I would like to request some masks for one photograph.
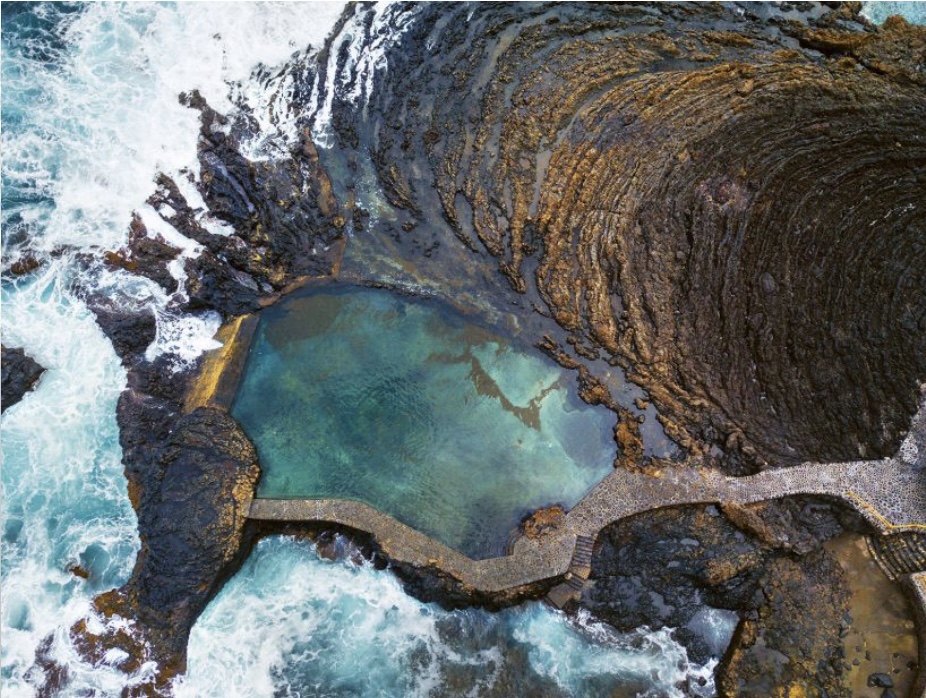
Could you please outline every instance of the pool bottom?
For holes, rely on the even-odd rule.
[[[403,297],[384,290],[341,286],[303,291],[262,312],[232,412],[258,448],[263,472],[257,496],[267,498],[333,498],[363,501],[476,560],[505,554],[509,535],[529,511],[555,504],[572,507],[611,470],[614,454],[612,412],[584,404],[574,392],[574,377],[534,348],[520,346],[467,319],[441,303]]]

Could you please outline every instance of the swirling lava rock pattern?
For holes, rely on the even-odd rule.
[[[877,29],[856,16],[857,8],[754,9],[675,5],[529,5],[418,7],[410,19],[397,7],[390,18],[396,35],[363,109],[335,90],[333,125],[342,145],[370,155],[384,193],[406,222],[404,230],[448,228],[476,254],[490,254],[517,293],[538,294],[559,325],[585,346],[628,368],[631,377],[649,391],[679,440],[692,450],[717,445],[731,454],[725,465],[734,473],[797,462],[883,457],[895,451],[918,401],[918,381],[926,378],[926,145],[926,32],[896,17]],[[346,54],[333,63],[350,75]]]

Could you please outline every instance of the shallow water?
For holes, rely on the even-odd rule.
[[[344,287],[303,293],[263,312],[232,413],[258,447],[263,471],[257,496],[272,498],[326,497],[361,500],[475,558],[504,555],[508,535],[528,511],[556,503],[571,507],[612,469],[614,414],[585,404],[575,395],[575,376],[532,348],[519,346],[467,320],[444,304],[401,296],[379,289]]]

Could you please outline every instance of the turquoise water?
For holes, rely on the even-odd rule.
[[[572,506],[611,470],[614,456],[613,413],[581,403],[575,393],[575,376],[529,346],[519,346],[467,320],[443,304],[401,296],[379,289],[346,287],[307,292],[263,311],[233,411],[259,450],[263,472],[257,496],[273,498],[329,497],[361,500],[475,558],[504,555],[507,537],[528,511],[554,503]]]
[[[878,24],[883,23],[886,18],[892,15],[903,15],[910,23],[921,24],[926,24],[926,2],[877,1],[877,2],[863,2],[863,14],[871,21]]]
[[[174,686],[178,698],[221,695],[225,698],[276,696],[376,698],[411,697],[554,698],[606,696],[610,698],[676,698],[713,695],[712,670],[717,661],[701,666],[691,662],[668,630],[620,633],[581,614],[573,620],[535,601],[497,614],[475,609],[450,612],[407,596],[393,575],[376,571],[366,565],[320,559],[311,543],[281,537],[263,540],[240,571],[204,613],[191,634],[187,675]],[[220,694],[215,677],[222,676]]]

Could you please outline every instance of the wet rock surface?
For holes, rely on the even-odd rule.
[[[298,147],[259,163],[240,154],[249,119],[228,122],[193,92],[182,99],[202,114],[199,191],[210,212],[191,207],[178,183],[163,176],[149,202],[169,224],[203,248],[184,262],[187,278],[175,306],[187,312],[216,311],[226,320],[259,309],[308,277],[327,275],[436,293],[491,318],[508,313],[509,327],[577,371],[585,400],[615,409],[619,467],[647,468],[637,416],[616,403],[604,374],[620,365],[657,408],[667,435],[731,475],[806,461],[852,460],[893,455],[907,427],[926,374],[926,246],[921,211],[926,190],[926,81],[921,70],[926,31],[895,19],[876,29],[857,16],[857,5],[616,5],[564,4],[394,5],[379,18],[365,5],[348,6],[342,25],[355,17],[357,43],[372,43],[375,19],[390,39],[382,44],[386,60],[360,106],[343,84],[359,85],[344,37],[334,39],[295,85],[296,109],[336,70],[331,105],[330,148],[318,152],[309,137],[315,105],[306,105]],[[580,603],[618,628],[675,625],[697,657],[708,649],[683,628],[704,605],[738,611],[742,620],[717,675],[723,695],[844,694],[836,651],[846,600],[844,573],[820,545],[859,522],[827,502],[796,499],[752,507],[691,507],[651,512],[605,529],[593,562],[593,584]],[[161,672],[138,692],[159,692],[184,665],[186,637],[198,614],[240,563],[260,530],[242,519],[259,473],[253,448],[228,415],[208,408],[182,414],[191,375],[165,356],[149,362],[143,355],[156,334],[154,317],[103,297],[88,301],[128,369],[128,386],[117,407],[126,472],[144,546],[130,582],[96,601],[103,617],[137,619],[135,634],[75,626],[78,647],[92,660],[119,646],[129,654],[127,672],[153,657]],[[134,225],[126,249],[111,252],[103,263],[149,278],[170,294],[178,290],[168,271],[176,250]],[[397,568],[412,594],[450,606],[504,605],[511,600],[478,598],[427,570]],[[39,657],[51,684],[66,680]]]
[[[255,450],[236,423],[223,411],[201,408],[176,420],[157,449],[145,453],[150,472],[128,472],[133,502],[139,514],[139,532],[142,545],[130,580],[122,587],[98,596],[93,603],[102,623],[81,620],[70,630],[76,647],[90,662],[97,662],[115,649],[126,653],[119,667],[127,674],[136,673],[146,661],[158,662],[158,670],[138,683],[132,695],[158,695],[168,690],[168,681],[186,668],[186,642],[195,619],[247,556],[255,537],[246,517],[260,471]],[[53,663],[46,661],[46,676],[54,676]],[[47,694],[53,695],[59,686],[47,683]],[[138,425],[161,426],[139,421]]]
[[[299,146],[287,156],[254,163],[240,154],[233,130],[227,134],[223,128],[226,119],[212,110],[197,93],[181,97],[189,106],[200,110],[202,118],[199,158],[202,169],[201,192],[211,214],[234,230],[228,237],[210,233],[192,216],[190,207],[174,183],[164,177],[150,203],[175,213],[166,219],[180,231],[206,248],[202,254],[186,263],[188,300],[186,310],[217,309],[226,318],[259,309],[262,298],[273,296],[301,277],[329,274],[336,263],[339,248],[333,244],[342,237],[343,222],[326,173],[319,165],[317,150],[305,133]]]
[[[871,458],[893,454],[916,406],[918,380],[925,376],[926,306],[921,216],[926,159],[920,126],[926,113],[926,90],[920,69],[925,31],[897,19],[875,29],[855,15],[859,7],[762,8],[758,14],[728,5],[423,6],[410,20],[397,9],[385,22],[404,30],[387,53],[388,65],[363,111],[335,93],[333,125],[341,146],[369,159],[396,217],[395,237],[433,250],[438,259],[460,244],[489,257],[514,290],[548,309],[559,325],[628,370],[630,377],[644,387],[689,449],[712,445],[728,452],[724,465],[732,472],[810,460]]]
[[[707,607],[735,611],[741,619],[718,673],[718,687],[722,695],[786,695],[790,686],[800,686],[811,695],[824,689],[830,695],[842,695],[840,644],[847,599],[843,569],[822,548],[823,543],[847,530],[865,530],[857,515],[839,505],[810,498],[795,498],[753,506],[707,506],[662,509],[628,518],[601,531],[592,561],[591,583],[578,603],[622,631],[641,626],[676,628],[676,636],[698,662],[709,659],[713,650],[691,621]]]
[[[23,348],[8,348],[4,345],[0,350],[2,354],[2,395],[0,399],[3,411],[19,402],[27,392],[32,389],[41,376],[45,369],[29,356],[25,352]]]

